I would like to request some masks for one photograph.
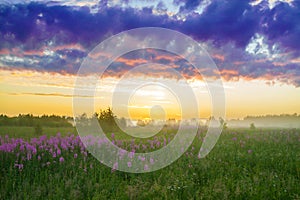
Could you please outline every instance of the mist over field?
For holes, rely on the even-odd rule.
[[[251,117],[246,117],[242,120],[230,120],[227,122],[229,127],[249,127],[253,123],[256,127],[281,128],[300,128],[300,116],[296,114],[292,115],[287,115],[281,114],[283,115],[277,115],[273,116],[271,115],[267,116]]]

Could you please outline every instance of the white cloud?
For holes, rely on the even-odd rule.
[[[287,3],[288,3],[291,7],[294,0],[255,0],[251,2],[250,5],[255,6],[256,6],[263,2],[267,1],[268,3],[268,8],[271,9],[272,9],[278,5],[278,3],[282,2]]]
[[[264,36],[256,33],[251,39],[250,43],[247,46],[245,50],[247,52],[251,54],[257,55],[261,54],[265,56],[269,56],[270,55],[269,48],[268,44],[265,43],[265,39]]]
[[[211,4],[211,0],[203,0],[196,9],[195,12],[199,13],[197,14],[202,14],[207,7],[208,6]]]
[[[8,55],[4,56],[2,56],[0,57],[0,61],[8,63],[20,63],[35,64],[39,62],[38,60],[26,57],[20,57]]]
[[[276,43],[274,43],[271,47],[267,42],[267,40],[263,35],[256,33],[251,39],[248,45],[246,46],[245,51],[250,54],[257,56],[259,58],[264,58],[270,61],[274,61],[282,59],[282,54],[280,50],[280,46]]]

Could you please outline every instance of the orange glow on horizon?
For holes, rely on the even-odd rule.
[[[7,70],[1,69],[0,80],[0,113],[10,115],[8,116],[31,113],[35,115],[52,114],[72,116],[72,99],[74,83],[76,76],[25,70]],[[224,83],[226,98],[226,118],[242,118],[248,115],[287,114],[300,113],[300,88],[296,88],[292,85],[283,84],[276,82],[272,85],[267,85],[265,80],[253,80],[241,79],[238,81],[225,81]],[[129,112],[132,118],[138,119],[150,118],[151,107],[155,105],[160,105],[166,109],[166,118],[171,118],[180,119],[180,108],[175,100],[166,91],[162,91],[158,94],[164,96],[154,96],[149,92],[150,97],[140,97],[132,100],[128,107]],[[205,84],[201,81],[193,80],[190,84],[197,96],[201,119],[211,116],[211,109],[209,91],[205,88]],[[97,111],[104,109],[111,105],[110,99],[115,85],[119,79],[109,77],[104,79],[103,86],[97,93],[98,97],[95,101]],[[157,88],[148,88],[148,92],[152,90],[157,92]],[[121,116],[126,114],[121,112]],[[178,80],[174,80],[174,85],[177,81]],[[112,108],[116,110],[119,108]]]

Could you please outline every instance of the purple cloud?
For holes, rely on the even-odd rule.
[[[89,7],[68,6],[50,3],[8,4],[0,4],[0,67],[21,68],[75,74],[85,56],[100,42],[112,35],[129,29],[149,26],[170,28],[181,32],[190,36],[196,40],[210,45],[209,53],[216,62],[226,79],[236,79],[243,77],[251,79],[260,78],[269,80],[271,78],[300,86],[300,61],[299,57],[300,43],[300,14],[300,2],[294,1],[292,6],[286,3],[279,3],[272,9],[267,8],[264,3],[254,6],[250,5],[251,1],[231,0],[216,0],[209,4],[201,14],[193,11],[204,1],[177,0],[173,2],[179,6],[179,14],[172,16],[161,12],[157,14],[157,8],[151,7],[146,7],[139,9],[130,7],[110,6],[104,2],[98,5],[98,13],[91,12]],[[174,61],[156,55],[156,62],[163,64],[173,64],[176,69],[189,77],[194,74],[189,65],[180,60]],[[111,67],[110,75],[131,67],[129,60],[137,59],[136,55],[125,55],[123,60],[116,61]],[[249,44],[255,40],[257,34],[263,36],[265,42],[251,51],[247,51]],[[162,11],[166,10],[166,4],[158,4]],[[154,56],[149,53],[144,55],[147,59]],[[263,45],[268,53],[259,50]],[[184,20],[178,17],[186,16]]]

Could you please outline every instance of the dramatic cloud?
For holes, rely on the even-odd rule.
[[[53,72],[75,74],[84,58],[88,55],[89,51],[106,38],[117,33],[134,28],[151,26],[174,29],[190,36],[204,45],[218,66],[224,79],[229,80],[236,80],[240,78],[253,79],[276,80],[300,86],[300,14],[300,1],[276,2],[271,5],[269,1],[217,0],[213,1],[201,0],[197,1],[183,0],[175,0],[168,3],[156,2],[151,4],[147,1],[139,3],[132,3],[132,1],[117,1],[120,3],[111,3],[107,0],[100,3],[93,1],[68,1],[20,3],[15,4],[7,3],[0,4],[0,68],[14,68]],[[194,75],[200,78],[189,64],[175,57],[163,54],[148,54],[143,54],[147,59],[151,58],[157,63],[169,65],[180,72],[186,77],[190,78]],[[147,62],[136,55],[126,55],[115,61],[107,73],[111,76],[117,76],[136,65]]]

